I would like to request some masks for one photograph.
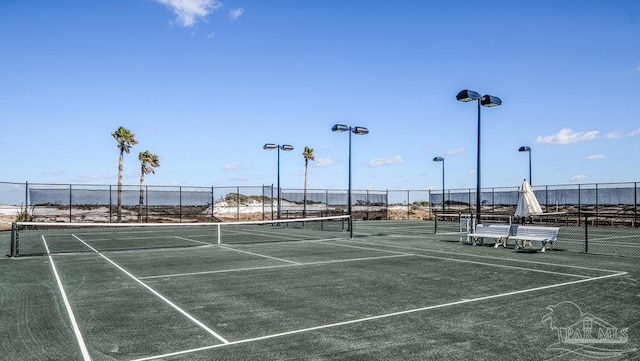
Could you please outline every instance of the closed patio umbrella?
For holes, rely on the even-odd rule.
[[[538,201],[531,187],[525,178],[519,189],[519,197],[517,206],[515,216],[521,218],[529,216],[543,213]]]

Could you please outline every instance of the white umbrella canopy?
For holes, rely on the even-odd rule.
[[[543,213],[541,208],[530,185],[529,184],[526,179],[525,179],[519,189],[519,197],[517,207],[515,214],[516,217],[525,217],[529,216]]]

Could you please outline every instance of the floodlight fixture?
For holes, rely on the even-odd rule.
[[[336,132],[340,132],[349,131],[349,146],[348,155],[349,159],[348,164],[348,195],[347,204],[349,219],[349,227],[350,237],[353,238],[353,227],[352,204],[352,187],[351,154],[351,133],[358,135],[365,135],[369,133],[369,129],[365,127],[357,126],[353,127],[342,124],[336,124],[332,127],[332,131]]]
[[[489,107],[493,107],[501,105],[502,101],[499,97],[491,95],[485,95],[481,96],[478,92],[466,89],[461,91],[456,95],[456,99],[462,102],[466,102],[477,101],[477,156],[476,179],[476,224],[481,223],[481,106]]]
[[[350,127],[346,125],[340,124],[336,124],[332,127],[332,131],[341,132],[345,131],[349,131],[350,129]]]
[[[289,151],[293,150],[295,148],[291,145],[278,145],[271,143],[266,143],[262,148],[266,150],[277,149],[277,219],[281,219],[281,198],[280,177],[280,150]]]

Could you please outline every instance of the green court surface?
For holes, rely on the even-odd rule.
[[[561,251],[535,252],[463,244],[457,234],[433,234],[425,221],[372,221],[355,223],[353,238],[272,242],[199,245],[195,247],[119,251],[99,250],[88,252],[0,259],[0,359],[11,360],[537,360],[640,359],[640,262],[634,257],[598,256]],[[199,242],[210,243],[204,236]]]

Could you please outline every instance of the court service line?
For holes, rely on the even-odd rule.
[[[143,282],[132,274],[116,263],[110,259],[78,237],[74,234],[71,235],[84,244],[101,257],[121,271],[126,275],[141,285],[163,301],[168,305],[173,308],[184,316],[190,320],[195,324],[225,344],[230,342],[198,320],[190,314],[175,304],[155,290]]]
[[[90,361],[91,358],[76,320],[72,309],[63,286],[56,267],[50,252],[46,240],[43,234],[42,239],[44,244],[47,255],[51,264],[52,269],[59,289],[62,296],[63,302],[72,325],[73,330],[80,348],[84,361]]]
[[[568,273],[544,270],[522,267],[490,263],[468,260],[459,259],[426,255],[414,253],[410,253],[367,247],[350,245],[333,243],[326,243],[327,245],[338,246],[362,249],[369,250],[375,250],[383,252],[397,253],[411,255],[417,257],[436,259],[455,262],[475,264],[488,266],[502,268],[514,269],[527,271],[541,273],[552,274],[566,276],[588,279],[592,277],[587,276]]]
[[[414,247],[393,245],[386,243],[374,243],[362,241],[355,241],[347,239],[343,241],[347,241],[375,246],[383,246],[400,249],[422,251],[432,253],[437,253],[461,256],[499,260],[517,263],[529,263],[533,264],[553,266],[577,269],[593,271],[613,273],[617,273],[622,271],[579,266],[569,265],[562,265],[546,262],[515,259],[506,259],[503,257],[492,256],[446,251],[425,249]]]
[[[201,241],[199,241],[188,238],[178,236],[174,236],[174,238],[181,240],[183,240],[187,241],[204,245],[209,246],[213,246],[213,244]]]
[[[470,299],[465,299],[458,301],[395,312],[346,321],[306,328],[241,340],[233,341],[226,344],[221,344],[213,345],[170,353],[142,358],[136,359],[131,361],[147,361],[188,354],[228,346],[248,343],[308,332],[359,323],[414,313],[471,303],[506,297],[560,287],[626,275],[627,271],[619,273],[555,284],[520,290]]]
[[[396,255],[356,258],[337,260],[321,261],[296,264],[285,264],[242,268],[222,270],[207,271],[172,274],[139,277],[140,280],[147,279],[168,278],[175,277],[192,276],[210,274],[223,273],[247,271],[259,270],[275,268],[292,267],[298,267],[314,265],[318,265],[351,262],[384,259],[402,257],[410,257],[410,254],[400,254]]]
[[[229,247],[221,245],[218,245],[218,247],[228,250],[234,251],[238,252],[252,255],[269,259],[271,259],[296,265],[301,265],[301,263],[284,259],[274,257],[260,254],[252,252],[236,249]]]

